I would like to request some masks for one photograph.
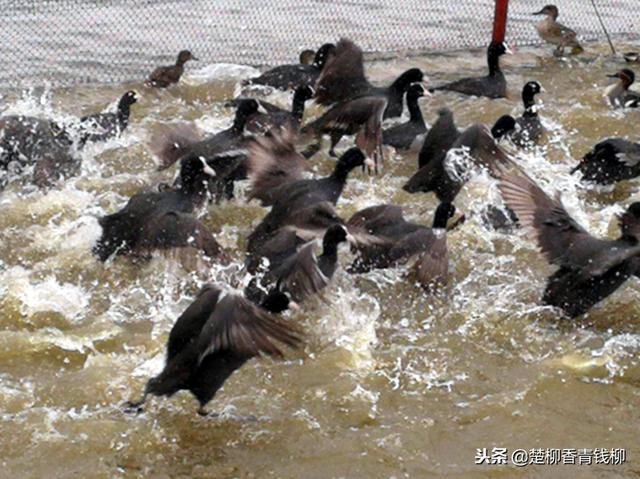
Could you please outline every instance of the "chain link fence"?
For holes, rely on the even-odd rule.
[[[9,87],[43,84],[65,85],[83,82],[118,82],[142,79],[154,66],[174,62],[177,51],[187,48],[206,63],[233,63],[255,65],[269,65],[296,61],[298,52],[344,36],[352,38],[368,52],[404,54],[485,46],[490,40],[494,7],[494,0],[351,0],[347,1],[305,0],[0,0],[0,57],[3,67],[0,72],[0,86]],[[511,0],[507,36],[508,42],[520,45],[540,43],[534,27],[539,18],[531,15],[549,0]],[[604,21],[612,36],[629,35],[640,31],[640,6],[638,0],[596,0]],[[561,12],[559,21],[575,29],[583,40],[604,39],[591,2],[586,0],[555,0]]]

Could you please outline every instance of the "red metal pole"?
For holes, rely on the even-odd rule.
[[[495,12],[493,34],[492,40],[497,43],[503,42],[505,38],[507,18],[509,0],[496,0],[495,5]]]

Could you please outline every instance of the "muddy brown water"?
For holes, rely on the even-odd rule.
[[[3,98],[3,114],[20,113],[61,118],[101,110],[131,87],[143,94],[134,109],[130,128],[122,138],[85,150],[81,175],[45,192],[15,182],[0,195],[0,478],[116,477],[305,478],[478,477],[638,477],[640,378],[640,287],[635,278],[578,322],[563,321],[556,310],[539,306],[546,276],[553,272],[525,234],[505,235],[486,230],[476,213],[499,196],[494,182],[482,175],[469,182],[456,203],[469,220],[450,236],[452,282],[445,299],[429,298],[397,269],[350,277],[340,268],[329,291],[330,304],[312,302],[292,317],[308,331],[308,347],[285,362],[254,360],[233,376],[209,406],[220,418],[202,418],[195,413],[196,401],[187,393],[150,401],[144,415],[123,414],[122,401],[139,396],[148,377],[162,366],[165,340],[172,325],[204,280],[240,284],[233,270],[214,267],[203,276],[184,269],[177,262],[160,257],[139,265],[121,257],[103,266],[89,252],[100,231],[96,218],[124,206],[130,195],[170,179],[174,172],[157,173],[147,143],[150,133],[164,123],[189,119],[211,133],[229,125],[233,112],[222,105],[238,91],[238,79],[256,73],[250,68],[209,65],[191,71],[177,88],[153,92],[140,83],[9,93]],[[491,123],[501,114],[521,112],[519,92],[525,81],[536,79],[544,85],[542,118],[549,131],[545,145],[532,153],[513,153],[548,192],[561,191],[569,211],[595,234],[616,236],[615,214],[639,195],[635,179],[607,189],[583,186],[568,174],[571,167],[594,143],[609,135],[638,139],[639,111],[612,111],[603,103],[602,90],[623,61],[609,58],[605,46],[590,45],[583,58],[556,60],[548,48],[519,50],[504,62],[512,99],[494,101],[439,94],[420,102],[427,121],[432,123],[440,106],[452,107],[460,127],[477,121]],[[411,219],[429,224],[436,204],[432,195],[408,195],[400,187],[416,166],[416,154],[399,155],[388,149],[383,173],[376,178],[355,172],[338,207],[344,217],[363,207],[384,202],[401,204]],[[522,448],[627,448],[627,462],[618,466],[474,466],[476,448]],[[266,212],[255,203],[246,204],[242,190],[237,200],[208,208],[206,224],[241,263],[246,236]],[[372,79],[383,84],[410,65],[423,67],[433,84],[484,68],[484,53],[472,52],[368,64]],[[318,174],[330,171],[334,162],[323,153],[312,161]],[[290,96],[278,93],[269,98],[286,106]],[[340,257],[343,267],[351,259],[347,251]]]

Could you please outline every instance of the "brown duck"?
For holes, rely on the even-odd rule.
[[[175,65],[157,67],[150,75],[146,83],[149,86],[160,88],[166,88],[173,84],[178,83],[184,71],[184,66],[187,61],[192,60],[198,60],[189,50],[182,50],[178,55]]]
[[[571,54],[578,54],[584,51],[582,47],[576,39],[577,35],[575,31],[557,22],[559,13],[558,8],[554,5],[547,5],[541,10],[533,15],[545,15],[545,18],[536,25],[536,28],[540,37],[547,42],[556,45],[555,56],[563,56],[565,47],[571,47]]]

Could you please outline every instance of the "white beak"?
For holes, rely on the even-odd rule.
[[[503,42],[503,44],[505,48],[505,53],[511,55],[514,53],[509,47],[507,43],[505,42]]]
[[[258,102],[259,106],[257,110],[258,112],[263,114],[268,115],[268,112],[260,102]]]
[[[376,165],[375,166],[375,162],[370,158],[366,158],[364,162],[364,163],[370,170],[374,170]]]
[[[217,176],[215,170],[210,167],[206,161],[204,157],[199,157],[203,164],[203,172],[208,175],[212,177],[216,177]]]

